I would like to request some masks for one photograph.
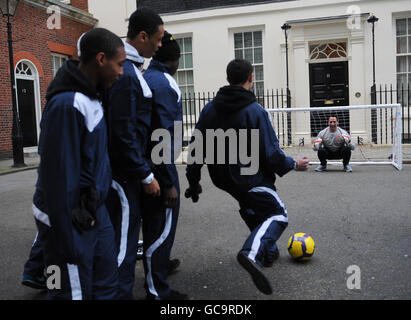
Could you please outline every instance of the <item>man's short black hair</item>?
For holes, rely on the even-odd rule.
[[[228,65],[226,71],[227,75],[227,79],[230,85],[240,85],[246,82],[248,78],[253,71],[253,68],[250,62],[246,60],[242,59],[233,59]]]
[[[117,35],[110,31],[106,29],[102,28],[96,28],[89,31],[83,35],[80,41],[80,61],[83,63],[87,63],[95,57],[99,52],[103,52],[109,60],[117,54],[119,48],[124,46],[123,42]]]
[[[127,37],[132,40],[136,38],[136,37],[141,31],[145,31],[150,38],[154,34],[159,30],[159,26],[164,24],[164,23],[160,16],[156,13],[150,9],[146,8],[137,9],[130,17],[129,21]]]

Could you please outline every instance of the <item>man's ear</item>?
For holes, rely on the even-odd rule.
[[[97,53],[97,54],[95,59],[98,66],[100,67],[104,66],[104,65],[106,62],[106,57],[104,52],[101,52]]]
[[[248,79],[248,83],[249,81],[252,85],[254,78],[254,73],[253,72],[249,75]]]
[[[136,39],[140,42],[145,42],[148,37],[148,34],[144,31],[140,31],[136,37]]]

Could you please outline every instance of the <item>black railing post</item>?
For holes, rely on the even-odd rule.
[[[372,142],[376,144],[377,144],[377,113],[376,109],[371,109],[371,128]],[[377,97],[376,86],[374,83],[371,87],[371,103],[372,105],[376,105],[377,103]]]

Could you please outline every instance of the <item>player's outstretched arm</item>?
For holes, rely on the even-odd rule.
[[[295,170],[298,171],[305,171],[308,169],[309,163],[309,159],[307,157],[303,157],[295,160]]]

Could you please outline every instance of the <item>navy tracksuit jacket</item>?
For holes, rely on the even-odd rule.
[[[141,198],[143,193],[141,183],[150,179],[153,175],[149,162],[145,156],[149,139],[149,133],[151,122],[151,102],[152,94],[138,67],[145,60],[138,55],[136,48],[125,42],[125,46],[127,58],[123,65],[123,74],[120,78],[112,87],[109,93],[109,102],[111,137],[109,149],[113,175],[113,181],[106,204],[115,230],[118,253],[117,261],[119,269],[119,299],[132,299],[138,246],[141,215]]]
[[[174,162],[181,150],[182,138],[182,130],[178,129],[175,137],[175,121],[182,121],[182,114],[181,93],[175,80],[169,73],[165,65],[153,59],[144,75],[147,82],[153,94],[152,105],[152,117],[151,132],[160,129],[166,129],[170,135],[171,141],[167,154],[171,155],[170,163],[154,165],[153,171],[160,185],[163,194],[164,190],[174,186],[179,194],[180,190],[178,175]],[[143,209],[142,214],[143,220],[144,262],[146,278],[146,289],[149,294],[165,299],[170,293],[170,289],[166,280],[168,269],[168,263],[176,231],[180,200],[174,208],[167,208],[163,201],[153,198],[148,198],[143,203]],[[154,146],[159,142],[149,141],[148,155],[150,154]]]
[[[237,162],[233,164],[227,163],[229,146],[227,140],[225,145],[226,157],[226,164],[217,164],[216,158],[213,164],[207,165],[212,182],[219,188],[229,193],[239,202],[241,216],[251,231],[241,250],[251,259],[261,265],[266,261],[271,261],[277,248],[276,242],[281,235],[288,223],[286,208],[278,196],[274,184],[277,175],[282,176],[294,168],[294,160],[283,153],[279,146],[278,140],[271,124],[268,113],[257,103],[253,93],[238,86],[227,86],[221,88],[213,101],[206,105],[202,111],[196,127],[203,135],[204,147],[204,156],[206,152],[206,129],[221,129],[226,130],[232,128],[236,131],[239,138],[239,129],[248,129],[248,150],[251,150],[250,129],[259,129],[259,167],[257,173],[252,175],[242,175],[240,169],[246,165],[239,162],[240,157],[237,153]],[[201,171],[202,163],[195,163],[187,166],[186,176],[190,184],[194,186],[198,184],[201,178]]]
[[[79,70],[75,61],[68,60],[59,71],[49,87],[47,94],[47,102],[42,116],[39,152],[41,160],[38,170],[38,177],[33,202],[33,211],[39,231],[39,237],[44,254],[45,266],[56,265],[61,269],[61,289],[48,290],[48,298],[55,299],[112,299],[116,296],[118,275],[115,261],[116,251],[114,244],[114,232],[104,203],[111,183],[111,172],[107,147],[107,130],[104,112],[98,93]],[[78,208],[87,209],[89,213],[95,215],[96,224],[88,230],[73,227],[73,209]],[[86,196],[91,189],[96,192],[96,199]]]

